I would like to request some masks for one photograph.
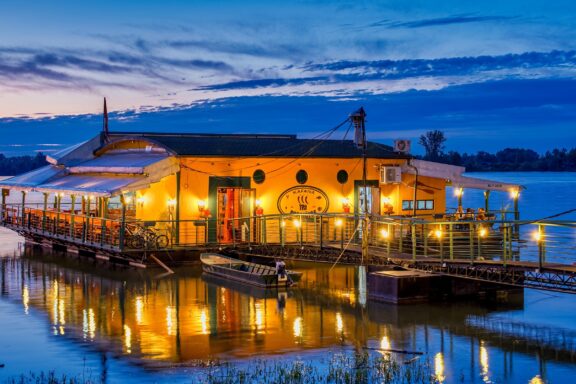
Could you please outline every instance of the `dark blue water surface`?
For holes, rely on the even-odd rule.
[[[118,270],[96,265],[87,260],[46,253],[19,245],[22,239],[12,232],[0,229],[0,361],[0,381],[28,372],[48,371],[112,383],[127,382],[197,382],[206,378],[196,366],[210,358],[228,360],[244,364],[255,358],[308,361],[323,366],[328,353],[350,353],[358,346],[412,350],[425,353],[415,363],[427,361],[441,382],[490,383],[570,383],[576,378],[576,296],[526,289],[523,294],[494,299],[397,306],[366,301],[365,294],[357,289],[364,276],[358,268],[341,266],[329,271],[329,266],[302,263],[291,266],[304,272],[303,283],[286,295],[261,291],[203,278],[199,267],[180,268],[170,277],[161,276],[158,270],[134,271]],[[520,196],[521,218],[536,219],[576,208],[576,173],[542,173],[508,174],[473,174],[474,176],[524,184],[527,188]],[[482,191],[465,191],[464,206],[483,207]],[[511,209],[509,195],[492,193],[491,204],[499,209]],[[393,357],[406,362],[413,357],[399,354]],[[455,198],[450,195],[448,206],[456,206]],[[561,219],[576,219],[573,213]]]

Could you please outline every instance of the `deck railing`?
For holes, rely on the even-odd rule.
[[[241,244],[248,245],[305,246],[328,247],[342,249],[358,249],[362,241],[362,236],[367,236],[371,249],[370,253],[379,257],[436,258],[443,260],[463,259],[472,261],[495,260],[505,263],[516,260],[568,264],[576,263],[576,223],[569,221],[540,221],[536,222],[507,220],[505,216],[492,215],[486,221],[468,217],[460,221],[453,215],[443,215],[436,218],[370,216],[366,231],[362,230],[363,221],[361,216],[338,214],[297,214],[242,217],[218,222],[214,219],[168,220],[145,221],[119,218],[103,218],[71,212],[48,210],[15,204],[3,206],[2,223],[7,227],[41,237],[56,239],[117,252],[125,252],[183,248],[210,245],[236,246]],[[222,231],[228,231],[224,237]]]

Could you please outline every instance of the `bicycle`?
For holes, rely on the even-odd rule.
[[[168,247],[169,243],[169,239],[167,235],[161,233],[156,229],[152,227],[148,228],[140,225],[126,226],[127,242],[128,247],[135,249],[159,249]]]

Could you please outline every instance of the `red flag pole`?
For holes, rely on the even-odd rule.
[[[104,96],[104,101],[103,112],[104,116],[102,117],[104,118],[103,125],[103,130],[106,136],[109,132],[108,125],[108,116],[106,99]]]

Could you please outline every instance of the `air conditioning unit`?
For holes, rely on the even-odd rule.
[[[380,169],[380,184],[396,184],[401,183],[401,168],[397,166],[382,166]]]
[[[411,149],[411,141],[402,139],[400,140],[395,140],[394,145],[394,150],[395,152],[404,153],[409,153]]]

